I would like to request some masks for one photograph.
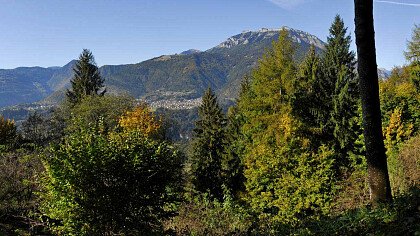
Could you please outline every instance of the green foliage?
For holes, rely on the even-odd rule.
[[[179,207],[177,216],[167,222],[166,228],[171,230],[178,235],[203,235],[248,235],[254,225],[254,220],[248,209],[241,204],[235,201],[227,194],[222,201],[210,197],[206,194],[199,194],[188,197],[186,201]]]
[[[72,90],[67,90],[66,95],[70,103],[75,104],[79,102],[83,97],[87,96],[98,95],[102,96],[105,94],[106,90],[99,92],[103,87],[104,79],[100,75],[99,71],[92,54],[89,50],[83,48],[83,52],[81,53],[73,71],[74,71],[74,76],[72,80],[71,79]]]
[[[334,216],[324,217],[319,220],[306,222],[299,227],[293,230],[293,235],[418,235],[420,232],[420,215],[418,211],[418,200],[420,197],[420,190],[415,188],[405,194],[394,198],[394,203],[391,205],[387,204],[372,208],[368,206],[356,210],[346,211]]]
[[[98,122],[101,117],[103,128],[107,131],[111,131],[117,127],[118,121],[122,115],[133,108],[134,102],[132,98],[124,96],[107,95],[105,96],[89,96],[82,98],[78,104],[73,105],[66,103],[61,107],[61,110],[57,111],[57,116],[61,116],[66,123],[67,134],[73,132],[81,128],[88,128],[92,126],[99,126]]]
[[[317,87],[320,94],[318,102],[320,105],[319,113],[321,114],[319,123],[322,130],[323,139],[325,144],[333,147],[337,155],[336,165],[340,166],[348,164],[347,156],[349,151],[353,151],[353,144],[361,131],[357,121],[358,117],[357,110],[359,99],[357,78],[355,74],[355,57],[354,52],[350,51],[351,36],[347,34],[347,30],[341,17],[337,15],[330,29],[330,34],[327,41],[326,51],[322,58],[321,67],[321,78],[319,78]]]
[[[407,51],[405,52],[405,56],[408,61],[415,62],[420,62],[420,29],[419,25],[415,25],[414,27],[411,41],[409,41],[407,47]]]
[[[225,152],[223,157],[221,166],[224,185],[234,196],[238,197],[239,194],[245,190],[245,185],[244,187],[245,179],[243,172],[244,167],[243,165],[242,158],[244,151],[245,147],[242,141],[243,136],[240,130],[243,122],[237,106],[233,106],[229,108],[227,116],[226,140]]]
[[[22,123],[21,133],[24,142],[32,143],[38,146],[45,146],[52,142],[59,142],[63,135],[63,121],[56,118],[59,117],[52,115],[41,115],[38,111],[30,114],[28,118]]]
[[[81,128],[79,132],[75,132],[66,137],[63,144],[52,146],[49,154],[43,157],[46,173],[43,182],[44,189],[42,211],[48,218],[49,227],[57,234],[74,235],[130,234],[151,234],[161,231],[161,221],[171,215],[171,205],[179,200],[179,188],[182,156],[168,144],[146,138],[140,133],[135,131],[128,133],[104,133],[102,124],[98,128],[94,127],[87,129]]]
[[[12,152],[0,153],[0,219],[15,216],[19,216],[24,217],[28,215],[30,211],[35,208],[35,204],[37,203],[35,193],[38,189],[36,182],[37,174],[42,171],[42,166],[40,161],[36,156],[23,150],[19,150]]]
[[[298,73],[294,60],[294,48],[288,36],[287,31],[283,31],[280,35],[279,41],[273,44],[273,50],[268,52],[260,62],[253,74],[249,86],[245,85],[238,104],[244,123],[241,129],[243,133],[245,146],[244,157],[244,175],[246,179],[246,201],[257,214],[261,222],[268,222],[273,225],[284,223],[295,224],[305,217],[310,217],[328,211],[331,199],[332,179],[333,174],[332,169],[334,152],[323,146],[311,149],[311,142],[302,134],[307,129],[301,121],[306,118],[296,119],[294,115],[302,113],[298,111],[292,112],[297,104],[302,105],[295,96],[299,96],[300,92],[297,88],[310,81],[297,81]]]
[[[394,195],[398,194],[402,194],[406,193],[409,189],[419,187],[420,185],[420,136],[418,135],[403,143],[399,143],[397,148],[392,149],[388,151],[388,161],[390,177],[391,184]]]
[[[196,123],[192,144],[193,152],[190,160],[191,164],[192,182],[197,190],[204,193],[208,191],[214,197],[221,199],[223,195],[222,184],[223,186],[222,171],[222,161],[224,154],[226,138],[226,119],[217,101],[217,97],[210,88],[209,88],[203,96],[202,103],[198,109],[199,119]]]

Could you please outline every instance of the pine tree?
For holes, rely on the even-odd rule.
[[[104,79],[100,75],[98,68],[96,65],[93,55],[88,49],[83,49],[83,52],[80,54],[79,59],[75,66],[73,79],[71,80],[72,90],[67,90],[66,94],[69,101],[73,104],[78,103],[83,97],[93,95],[98,95],[103,96],[107,90],[100,91],[103,87]]]
[[[201,192],[209,192],[214,197],[221,199],[223,195],[222,163],[223,155],[224,155],[226,135],[226,119],[217,101],[217,97],[210,88],[205,93],[202,99],[202,103],[198,109],[199,119],[195,125],[193,143],[193,153],[191,159],[192,182],[196,189]]]

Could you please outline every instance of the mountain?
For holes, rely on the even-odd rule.
[[[190,49],[185,51],[184,51],[179,54],[182,55],[189,55],[197,53],[199,53],[202,51],[195,49]]]
[[[391,73],[391,71],[384,68],[378,68],[378,75],[379,79],[386,79],[390,77]]]
[[[108,91],[112,93],[127,93],[137,98],[143,99],[155,105],[170,108],[183,108],[186,103],[193,107],[199,104],[199,98],[208,87],[212,87],[218,94],[223,103],[229,103],[235,99],[239,89],[242,78],[256,66],[258,60],[279,36],[280,29],[262,29],[257,31],[245,31],[229,38],[215,47],[202,52],[194,49],[173,55],[164,55],[140,63],[124,65],[107,65],[100,68],[101,75],[105,78],[105,83]],[[28,68],[18,68],[11,70],[0,70],[0,107],[24,103],[55,104],[64,98],[65,89],[69,87],[73,67],[75,60],[62,67],[42,68],[38,67]],[[296,59],[300,59],[305,55],[311,44],[315,45],[317,51],[320,52],[325,49],[324,43],[319,38],[303,31],[287,28],[297,47]]]
[[[76,61],[75,60],[62,67],[51,67],[47,68],[37,67],[23,67],[7,70],[0,70],[0,108],[2,107],[26,103],[31,103],[39,101],[51,95],[55,91],[62,89],[69,83],[69,79],[72,75],[72,69]]]

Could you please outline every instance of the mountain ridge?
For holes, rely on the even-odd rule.
[[[317,52],[321,53],[325,48],[325,43],[317,37],[306,32],[286,27],[282,27],[278,29],[270,29],[264,28],[252,31],[245,31],[230,37],[214,47],[204,51],[192,49],[177,54],[155,57],[136,64],[114,65],[105,65],[100,67],[100,73],[104,77],[106,87],[110,93],[126,93],[153,104],[162,104],[162,100],[168,105],[172,101],[177,104],[181,101],[196,101],[209,86],[215,90],[223,102],[228,103],[234,101],[238,92],[242,78],[249,73],[257,64],[259,59],[278,37],[281,29],[287,29],[291,38],[297,46],[296,58],[301,59],[305,55],[311,44],[315,45]],[[69,87],[76,59],[61,67],[22,67],[9,70],[0,70],[0,108],[23,103],[56,104],[64,98],[64,90]],[[20,84],[23,89],[19,89]]]

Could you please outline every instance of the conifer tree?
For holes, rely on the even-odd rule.
[[[293,115],[303,123],[302,131],[304,136],[309,139],[313,139],[311,145],[316,149],[319,147],[321,138],[321,130],[320,125],[323,105],[321,102],[322,98],[320,95],[318,86],[318,81],[321,77],[321,68],[320,64],[321,62],[319,56],[315,53],[315,48],[312,44],[307,54],[299,69],[298,80],[296,80],[296,91],[293,97]]]
[[[337,165],[343,164],[348,152],[352,150],[352,146],[357,138],[360,129],[357,125],[358,87],[357,77],[355,73],[355,56],[354,52],[350,50],[351,37],[347,34],[347,30],[341,17],[337,14],[330,29],[330,34],[327,40],[326,51],[322,60],[322,74],[318,84],[320,95],[321,117],[321,121],[320,125],[325,142],[333,146],[336,152],[340,155],[337,160]]]
[[[236,195],[240,192],[244,190],[244,183],[245,179],[243,173],[243,164],[241,158],[245,149],[244,144],[242,141],[242,134],[240,129],[243,124],[242,116],[238,113],[238,108],[236,105],[229,107],[227,115],[226,138],[226,143],[227,143],[224,156],[222,160],[222,170],[223,180],[224,184],[231,194]]]
[[[103,96],[107,90],[100,91],[103,87],[104,79],[100,75],[98,68],[96,64],[92,53],[87,49],[83,49],[83,52],[80,54],[79,59],[73,69],[74,73],[73,79],[71,80],[72,90],[67,90],[66,94],[69,101],[73,104],[78,103],[83,97],[93,95],[98,95]]]
[[[191,159],[192,182],[197,191],[208,192],[214,197],[221,199],[223,195],[223,191],[222,166],[221,166],[225,148],[226,132],[226,119],[217,101],[217,97],[210,88],[205,93],[202,99],[202,103],[198,109],[199,119],[195,125],[193,143],[193,153]]]

